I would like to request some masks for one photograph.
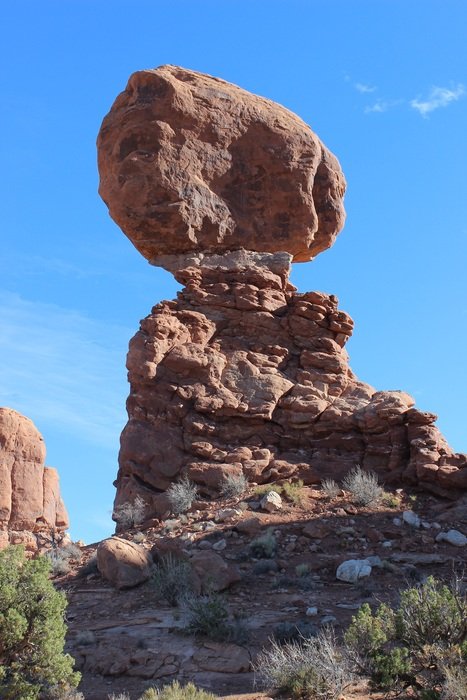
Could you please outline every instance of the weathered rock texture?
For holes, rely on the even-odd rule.
[[[378,392],[356,378],[349,366],[345,344],[353,329],[352,319],[337,307],[337,298],[317,292],[298,294],[288,281],[290,255],[282,253],[268,254],[239,251],[221,256],[192,257],[175,273],[178,280],[187,283],[176,302],[163,302],[155,306],[131,342],[127,361],[131,391],[127,405],[130,420],[122,433],[117,503],[140,496],[155,510],[166,508],[166,501],[159,496],[180,473],[186,473],[207,494],[217,492],[225,474],[244,473],[248,479],[260,483],[296,475],[311,484],[327,477],[341,479],[356,463],[379,474],[387,483],[419,483],[436,492],[456,492],[467,487],[466,455],[455,455],[435,426],[436,415],[415,409],[413,398],[401,391]]]
[[[336,297],[317,292],[298,294],[288,280],[291,260],[306,261],[331,245],[344,221],[342,199],[346,183],[336,160],[302,121],[280,106],[213,78],[167,65],[157,70],[135,73],[105,119],[99,137],[100,191],[112,215],[145,258],[172,271],[184,288],[175,301],[157,304],[129,345],[128,366],[131,391],[127,406],[130,419],[122,434],[116,505],[142,496],[151,512],[165,512],[168,501],[162,494],[180,474],[187,474],[207,494],[217,493],[226,474],[244,474],[250,481],[265,482],[298,475],[309,484],[326,477],[339,479],[357,463],[380,474],[386,482],[419,483],[436,492],[455,493],[467,487],[466,456],[454,454],[435,426],[435,415],[417,410],[411,397],[400,391],[378,392],[356,378],[349,367],[345,345],[354,325],[348,314],[338,310]]]
[[[143,70],[132,75],[124,92],[120,94],[103,123],[98,140],[101,195],[107,204],[111,215],[140,252],[151,262],[160,255],[197,251],[222,252],[240,248],[256,251],[289,251],[297,261],[308,260],[331,246],[343,225],[345,216],[342,203],[345,181],[338,162],[304,122],[283,107],[216,78],[173,66],[164,66],[155,70]]]
[[[29,551],[34,551],[39,547],[46,546],[54,540],[59,541],[63,533],[69,526],[67,513],[60,495],[58,473],[54,468],[44,467],[46,453],[44,440],[30,419],[9,408],[0,408],[0,548],[13,544],[23,543]]]

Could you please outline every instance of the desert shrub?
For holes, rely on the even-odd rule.
[[[171,484],[166,493],[170,502],[173,514],[178,515],[188,511],[196,497],[198,489],[187,477],[183,477],[180,481]]]
[[[186,632],[193,635],[206,637],[214,641],[227,641],[231,636],[231,629],[229,623],[229,613],[224,598],[215,594],[203,595],[186,599],[187,623],[185,630]]]
[[[257,657],[255,665],[255,671],[262,686],[275,689],[294,697],[305,697],[318,700],[336,700],[350,683],[352,678],[346,656],[337,646],[333,630],[328,628],[320,632],[315,637],[281,645],[276,641],[272,641],[270,648],[262,651]]]
[[[467,670],[465,666],[457,665],[453,667],[448,666],[444,668],[444,682],[442,688],[442,696],[443,700],[467,700]]]
[[[192,592],[194,586],[192,567],[188,562],[175,557],[169,553],[162,557],[160,563],[156,566],[152,577],[152,581],[158,593],[167,600],[170,605],[176,606]]]
[[[69,559],[77,561],[81,561],[82,553],[81,548],[76,544],[72,542],[59,548],[59,551],[65,552]]]
[[[56,549],[50,550],[44,555],[50,564],[50,569],[53,576],[63,575],[68,573],[71,569],[69,558],[66,553],[61,551],[61,549],[57,548]]]
[[[321,488],[324,493],[328,497],[332,499],[336,497],[340,493],[340,488],[338,484],[332,479],[328,478],[321,481]]]
[[[98,573],[97,559],[97,555],[94,553],[88,560],[79,570],[77,573],[77,577],[81,578],[89,575]]]
[[[258,558],[273,558],[277,550],[277,541],[272,531],[268,530],[251,541],[249,549],[250,548],[251,555]]]
[[[227,474],[224,478],[221,487],[221,494],[226,498],[237,498],[244,494],[248,487],[248,482],[246,478],[243,474]]]
[[[298,506],[302,505],[304,496],[303,491],[304,482],[301,479],[296,482],[285,482],[282,486],[283,492],[289,501]]]
[[[4,700],[47,700],[62,691],[63,693],[77,687],[81,674],[72,672],[74,662],[71,656],[63,653],[66,630],[64,615],[67,603],[64,594],[55,590],[49,578],[50,562],[46,557],[27,560],[22,547],[9,547],[0,553],[0,697]]]
[[[139,544],[145,541],[146,537],[146,535],[142,532],[137,532],[133,534],[133,541],[138,544]]]
[[[378,478],[376,474],[372,472],[364,470],[358,465],[346,475],[342,483],[344,488],[351,493],[353,502],[359,505],[367,506],[377,502],[381,496],[383,492],[382,488],[378,485]]]
[[[180,685],[179,681],[174,681],[169,685],[164,685],[161,689],[151,688],[145,691],[139,700],[216,700],[216,696],[213,694],[198,688],[191,682],[184,686]]]
[[[141,497],[137,496],[133,502],[128,501],[115,507],[112,514],[112,519],[117,523],[118,527],[126,529],[128,528],[132,528],[140,524],[145,519],[146,505],[145,501]]]
[[[214,593],[202,596],[194,596],[185,600],[185,607],[187,622],[184,631],[188,634],[205,637],[213,641],[222,642],[231,642],[242,644],[246,642],[249,636],[241,615],[234,615],[231,620],[227,605],[223,597]]]
[[[389,492],[383,491],[381,495],[381,502],[386,506],[390,508],[398,508],[401,504],[401,499],[397,494],[393,494]]]
[[[271,491],[281,494],[283,490],[283,486],[276,484],[271,484],[267,483],[256,486],[253,493],[257,496],[262,496],[266,494]]]
[[[272,560],[262,560],[254,563],[252,570],[253,575],[261,575],[272,572],[276,572],[278,569],[278,565],[276,561]]]
[[[294,641],[298,641],[316,636],[318,630],[315,624],[307,620],[301,620],[294,623],[284,621],[275,625],[273,632],[273,637],[276,642],[282,644]]]
[[[425,700],[441,697],[442,687],[449,673],[454,682],[458,673],[467,660],[467,600],[456,585],[449,587],[430,577],[421,585],[401,592],[399,607],[394,610],[383,604],[373,613],[368,604],[362,606],[343,636],[350,654],[362,672],[370,676],[373,686],[387,690],[394,690],[403,687],[411,687],[416,696]]]
[[[398,637],[411,648],[421,650],[428,645],[435,645],[446,648],[461,645],[467,638],[467,598],[462,594],[456,581],[451,588],[430,576],[422,586],[408,589],[402,592],[399,608],[396,615],[396,625]]]
[[[310,573],[310,568],[308,564],[304,563],[302,563],[295,566],[295,575],[299,577],[303,577]]]
[[[68,573],[71,568],[70,561],[72,560],[80,562],[82,554],[80,547],[72,543],[71,543],[62,547],[56,547],[46,552],[45,557],[50,561],[51,567],[51,571],[53,575],[62,575]]]

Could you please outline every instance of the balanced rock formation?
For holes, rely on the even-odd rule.
[[[156,70],[141,71],[132,75],[125,90],[117,99],[102,125],[98,140],[100,191],[112,217],[142,254],[154,263],[160,255],[205,250],[219,253],[242,248],[254,251],[289,251],[297,262],[308,260],[332,245],[345,219],[342,199],[345,189],[345,181],[338,162],[306,124],[286,109],[266,99],[258,97],[222,80],[173,66],[164,66]]]
[[[163,492],[181,475],[188,475],[206,495],[217,493],[226,474],[243,474],[250,480],[262,483],[296,475],[309,484],[328,477],[340,479],[356,464],[379,473],[385,482],[422,484],[436,493],[455,494],[467,487],[466,455],[454,454],[434,424],[436,415],[416,410],[413,399],[402,391],[379,392],[357,379],[349,367],[345,344],[353,329],[352,319],[338,308],[336,296],[315,292],[299,294],[289,282],[290,262],[308,260],[332,244],[343,223],[344,179],[337,161],[303,122],[280,106],[208,76],[170,66],[134,74],[104,121],[99,138],[100,190],[113,216],[136,247],[153,263],[169,269],[184,287],[176,301],[157,303],[131,342],[127,362],[131,390],[127,404],[129,420],[122,434],[116,504],[142,497],[151,513],[161,513],[168,507]]]
[[[27,550],[32,551],[59,541],[69,525],[67,513],[60,495],[58,474],[56,470],[45,466],[45,446],[43,438],[31,420],[9,408],[0,408],[0,549],[10,544],[24,544]]]

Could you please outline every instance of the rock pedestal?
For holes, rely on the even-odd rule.
[[[129,421],[121,436],[120,466],[117,482],[117,503],[142,497],[153,511],[166,510],[166,500],[160,496],[180,474],[187,474],[205,494],[217,495],[226,474],[244,474],[248,480],[260,483],[296,476],[311,484],[325,478],[341,479],[356,463],[379,474],[386,483],[419,483],[437,493],[455,492],[467,487],[465,456],[454,454],[434,425],[437,416],[417,410],[411,397],[402,391],[379,392],[356,378],[349,366],[345,344],[353,329],[352,319],[338,308],[337,298],[318,292],[298,294],[288,280],[291,256],[284,253],[268,254],[242,250],[224,254],[160,259],[185,286],[175,301],[156,304],[130,343],[128,366],[131,391],[127,404]]]
[[[27,550],[32,551],[59,541],[69,525],[67,512],[60,496],[58,472],[54,469],[45,466],[45,445],[42,437],[31,420],[10,408],[0,408],[0,548],[13,544],[24,544]]]

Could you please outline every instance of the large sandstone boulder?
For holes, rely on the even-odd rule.
[[[143,547],[133,542],[116,537],[112,537],[99,543],[97,550],[97,566],[102,576],[118,589],[132,588],[148,580],[151,574],[151,557]]]
[[[127,405],[129,419],[121,438],[116,504],[141,497],[155,514],[163,515],[166,506],[162,493],[181,475],[188,475],[206,496],[218,493],[226,474],[241,475],[259,484],[296,475],[310,484],[329,477],[339,480],[357,464],[376,472],[384,482],[420,484],[434,492],[454,496],[467,488],[466,456],[454,453],[435,426],[436,415],[418,410],[412,398],[402,391],[378,391],[357,379],[350,368],[345,345],[353,329],[352,319],[338,308],[337,297],[319,292],[297,293],[289,281],[290,262],[307,260],[331,245],[343,222],[344,179],[336,160],[302,121],[280,106],[210,77],[168,65],[157,70],[135,73],[105,119],[99,137],[100,190],[115,220],[146,258],[172,272],[183,287],[176,301],[157,303],[130,343],[127,364],[131,389]]]
[[[217,78],[174,66],[163,66],[154,70],[143,70],[132,75],[124,92],[120,94],[103,122],[98,141],[101,196],[107,204],[111,215],[140,252],[151,262],[161,255],[197,251],[222,252],[240,248],[271,252],[287,250],[298,261],[308,260],[331,246],[343,225],[345,216],[342,201],[345,189],[345,181],[338,162],[303,121],[283,107]]]
[[[60,540],[64,532],[69,526],[67,513],[60,495],[58,474],[56,470],[45,466],[45,446],[43,438],[31,420],[10,408],[0,408],[0,549],[10,543],[23,543],[28,550],[35,550],[38,546]]]

